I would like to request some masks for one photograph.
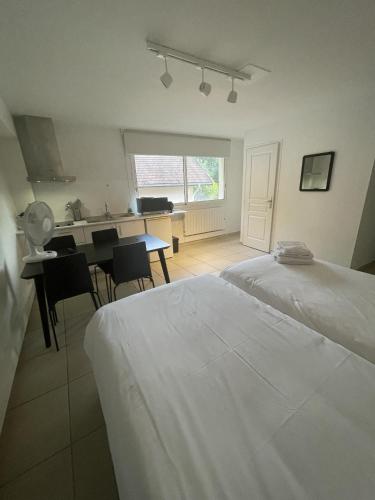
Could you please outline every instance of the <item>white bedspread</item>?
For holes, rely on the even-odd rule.
[[[375,363],[375,276],[356,271],[323,261],[315,260],[313,264],[308,266],[283,265],[276,262],[272,256],[268,255],[237,263],[221,272],[221,277],[268,304],[281,311],[356,353]]]
[[[84,346],[91,360],[101,399],[121,499],[200,500],[337,500],[373,500],[375,488],[375,366],[222,280],[211,275],[182,281],[118,301],[99,310],[88,325]]]

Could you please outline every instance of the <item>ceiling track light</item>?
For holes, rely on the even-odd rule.
[[[208,83],[204,81],[204,67],[201,68],[202,72],[202,80],[199,86],[199,90],[203,96],[204,94],[207,98],[211,91],[211,84]]]
[[[227,102],[232,103],[236,103],[237,101],[238,94],[237,93],[234,89],[234,79],[232,76],[232,88],[228,95]]]
[[[169,88],[173,81],[172,77],[168,71],[167,62],[167,58],[176,60],[180,62],[193,65],[202,71],[202,80],[199,86],[199,90],[203,95],[208,96],[212,88],[210,84],[204,81],[204,71],[208,70],[232,79],[232,89],[229,94],[227,100],[231,103],[236,103],[238,94],[234,89],[234,80],[246,82],[252,80],[254,76],[256,81],[261,76],[270,72],[269,70],[253,64],[247,64],[246,66],[251,72],[251,74],[242,71],[238,71],[226,66],[210,61],[198,58],[193,55],[178,51],[174,49],[150,41],[146,41],[147,49],[156,54],[156,56],[164,59],[165,63],[165,72],[160,78],[165,88]]]
[[[168,57],[164,56],[165,70],[165,72],[161,75],[160,79],[165,88],[169,88],[173,81],[173,79],[169,72],[168,73],[167,58]]]

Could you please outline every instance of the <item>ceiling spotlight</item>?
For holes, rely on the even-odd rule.
[[[199,86],[199,90],[201,93],[203,95],[207,97],[210,94],[211,90],[211,84],[208,83],[204,81],[204,67],[201,68],[202,72],[202,81]]]
[[[164,55],[165,69],[165,71],[161,77],[160,78],[160,79],[163,84],[165,88],[169,88],[173,81],[173,79],[169,72],[168,71],[167,63],[167,59]]]
[[[232,76],[232,88],[228,95],[227,101],[230,103],[235,103],[237,102],[237,98],[238,94],[237,93],[234,89],[234,79]]]

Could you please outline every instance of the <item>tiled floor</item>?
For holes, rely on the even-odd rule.
[[[81,296],[67,301],[58,306],[58,336],[61,349],[58,353],[52,348],[45,351],[37,304],[33,306],[15,379],[2,434],[0,438],[0,500],[112,500],[118,498],[116,486],[103,417],[89,361],[83,349],[83,339],[86,325],[94,312],[90,296]],[[171,281],[206,273],[217,273],[231,263],[260,255],[258,251],[241,246],[238,234],[209,239],[181,246],[180,252],[167,261]],[[152,267],[156,286],[164,283],[160,263],[153,263]],[[123,297],[138,292],[133,284],[119,286],[119,296]],[[101,289],[104,298],[104,280],[101,279]]]

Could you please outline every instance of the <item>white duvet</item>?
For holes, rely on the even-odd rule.
[[[375,276],[367,274],[323,261],[315,260],[312,265],[287,265],[277,263],[272,256],[268,255],[237,263],[221,272],[221,277],[254,296],[358,354],[375,363]]]
[[[101,308],[94,316],[87,328],[85,347],[91,360],[102,404],[121,499],[196,500],[371,500],[375,497],[375,366],[219,278],[204,276],[179,282],[124,299]]]

